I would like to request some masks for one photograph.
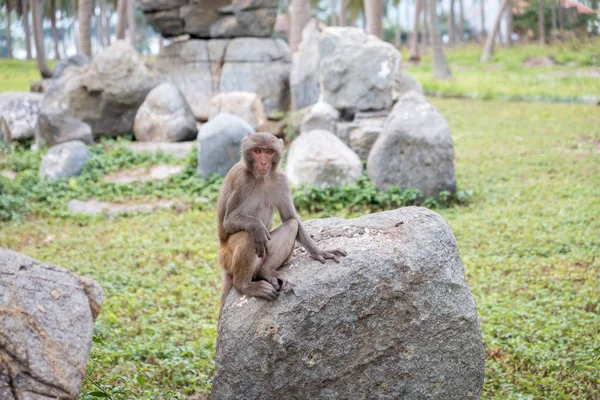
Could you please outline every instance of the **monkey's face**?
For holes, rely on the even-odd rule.
[[[253,160],[253,164],[255,171],[258,175],[264,176],[270,173],[272,169],[273,162],[273,158],[276,152],[273,149],[260,147],[252,147],[251,155]]]

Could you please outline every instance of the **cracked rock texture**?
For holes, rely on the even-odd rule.
[[[279,4],[279,0],[138,0],[137,5],[144,12],[147,22],[159,33],[166,37],[170,37],[187,34],[193,37],[206,38],[257,37],[268,37],[272,34]]]
[[[286,42],[280,39],[262,38],[236,38],[231,40],[221,39],[201,40],[197,39],[175,42],[165,47],[159,55],[155,64],[158,80],[162,82],[171,82],[179,88],[193,112],[197,120],[205,121],[209,119],[212,96],[224,92],[254,92],[261,98],[267,118],[275,113],[287,111],[289,107],[289,77],[291,57],[289,48]]]
[[[92,332],[95,320],[100,311],[104,296],[100,286],[90,278],[77,276],[58,266],[47,265],[11,250],[0,248],[0,400],[28,400],[77,399],[85,372],[88,356],[92,346]]]
[[[310,221],[305,224],[321,248],[344,248],[348,254],[339,264],[329,262],[322,264],[311,259],[297,246],[291,261],[283,268],[294,284],[294,293],[281,294],[274,302],[241,296],[233,289],[226,301],[219,330],[212,400],[241,398],[251,399],[479,399],[484,378],[484,348],[474,300],[465,280],[463,267],[452,231],[437,213],[418,207],[409,207],[346,220],[337,218]]]

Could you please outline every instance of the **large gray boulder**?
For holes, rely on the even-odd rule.
[[[396,88],[396,78],[400,71],[400,54],[394,46],[371,35],[366,34],[362,29],[345,27],[331,27],[323,30],[320,39],[320,87],[322,99],[339,110],[352,109],[360,111],[365,110],[381,110],[389,108],[397,97]]]
[[[398,93],[398,97],[410,91],[415,91],[421,94],[425,94],[422,85],[412,75],[405,71],[401,71],[397,76],[396,85],[396,90]]]
[[[4,93],[0,93],[0,119],[4,119],[10,140],[18,141],[20,140],[34,138],[38,116],[43,98],[43,94],[24,92],[8,92]]]
[[[177,87],[170,83],[163,83],[150,91],[140,108],[137,111],[134,122],[134,134],[137,140],[141,142],[176,142],[196,139],[195,138],[197,134],[196,120],[190,108],[185,99]]]
[[[298,245],[290,262],[282,270],[288,274],[293,286],[293,293],[283,293],[273,302],[240,295],[234,289],[227,298],[220,323],[211,398],[215,400],[228,399],[429,399],[452,400],[479,399],[484,380],[484,349],[475,303],[466,281],[464,270],[453,233],[439,214],[424,208],[408,207],[347,220],[336,218],[308,221],[305,227],[322,249],[343,248],[348,254],[339,264],[314,262]]]
[[[45,94],[40,113],[49,117],[66,115],[86,123],[91,127],[94,137],[105,136],[117,136],[132,133],[133,129],[135,114],[154,84],[152,77],[132,46],[128,42],[121,40],[114,43],[102,53],[96,56],[90,64],[80,66],[72,65],[64,69]],[[40,133],[42,137],[48,135],[40,125]]]
[[[57,79],[61,77],[65,70],[70,67],[73,66],[79,67],[87,65],[90,63],[90,59],[86,55],[80,54],[76,54],[65,59],[59,62],[55,67],[53,75],[53,79]]]
[[[207,123],[203,124],[199,131],[197,140],[198,152],[198,165],[197,170],[199,177],[206,178],[213,174],[218,174],[223,176],[240,160],[240,149],[243,138],[250,135],[255,132],[251,125],[234,115],[226,113],[221,113]]]
[[[319,52],[319,36],[323,28],[316,19],[312,19],[305,27],[302,32],[302,40],[297,51],[293,55],[292,65],[290,75],[291,106],[294,111],[314,104],[318,101],[320,92],[319,85],[319,65],[320,61]]]
[[[324,188],[347,185],[356,183],[362,174],[362,164],[359,157],[332,133],[324,130],[314,130],[303,133],[295,139],[289,149],[285,171],[291,185],[305,184],[320,188]]]
[[[426,197],[437,197],[441,191],[448,191],[453,194],[456,190],[456,180],[454,170],[454,156],[453,143],[448,124],[442,114],[419,93],[412,90],[401,97],[394,107],[386,123],[386,127],[373,146],[368,157],[367,168],[370,180],[381,190],[386,190],[393,186],[397,186],[404,189],[413,188],[418,190]]]
[[[52,146],[70,141],[81,141],[87,144],[93,144],[93,135],[91,127],[86,123],[71,116],[65,113],[40,113],[37,122],[38,128],[36,132],[36,143],[40,146]]]
[[[4,400],[31,399],[41,400],[50,399],[79,399],[80,388],[86,372],[86,365],[92,345],[93,326],[102,306],[104,296],[101,287],[92,279],[76,275],[61,267],[45,264],[8,249],[0,248],[0,361],[0,398]]]
[[[176,36],[186,34],[199,38],[266,37],[271,36],[275,22],[279,0],[142,0],[138,2],[138,7],[144,12],[147,22],[159,33],[166,37]]]
[[[289,107],[289,85],[290,51],[286,43],[280,39],[260,38],[239,38],[231,40],[221,39],[180,41],[165,47],[158,57],[155,66],[159,80],[173,83],[180,89],[198,120],[205,121],[209,119],[211,97],[221,92],[254,92],[261,98],[267,116],[287,111]]]
[[[88,148],[82,141],[70,141],[52,146],[42,159],[39,175],[42,178],[46,178],[50,180],[54,180],[66,178],[80,174],[89,159],[90,155]]]

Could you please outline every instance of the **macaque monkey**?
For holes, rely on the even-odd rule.
[[[292,287],[285,274],[277,270],[291,258],[296,239],[305,248],[311,257],[324,263],[327,258],[339,263],[338,256],[346,256],[346,252],[340,249],[326,250],[319,249],[305,230],[293,204],[291,192],[285,175],[279,168],[284,142],[269,133],[259,132],[244,138],[241,147],[241,160],[228,172],[221,187],[218,199],[218,233],[220,241],[218,260],[224,274],[219,315],[232,286],[241,294],[274,300],[278,295],[280,290],[289,291]],[[278,210],[283,224],[271,231],[274,207]]]

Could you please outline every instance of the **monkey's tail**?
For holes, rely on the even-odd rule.
[[[231,274],[226,274],[223,278],[223,282],[220,301],[219,310],[219,327],[220,325],[222,314],[222,312],[226,299],[230,292],[233,286],[233,280]]]

